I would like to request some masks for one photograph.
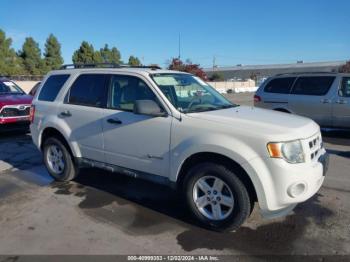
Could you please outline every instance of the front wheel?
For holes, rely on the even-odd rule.
[[[248,192],[245,186],[235,174],[224,166],[211,163],[202,163],[191,168],[186,177],[184,183],[184,191],[187,203],[191,212],[198,221],[205,227],[213,230],[220,231],[225,229],[234,230],[238,228],[249,217],[251,209],[251,203]]]
[[[48,171],[53,178],[58,181],[69,181],[75,178],[78,173],[78,168],[74,164],[72,157],[67,148],[61,140],[55,137],[51,137],[45,140],[43,148],[43,152],[44,162]]]

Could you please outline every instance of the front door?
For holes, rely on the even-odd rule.
[[[162,176],[168,176],[169,164],[169,159],[170,133],[172,121],[172,116],[162,117],[152,117],[144,115],[137,115],[133,113],[134,104],[136,100],[152,100],[160,104],[159,100],[150,87],[142,80],[136,76],[120,75],[113,75],[110,80],[109,89],[109,98],[108,109],[104,110],[103,128],[104,134],[104,148],[107,163],[135,170]]]
[[[341,127],[350,128],[350,77],[343,77],[340,82],[339,90],[335,100],[334,99],[333,108],[333,126],[336,127]]]

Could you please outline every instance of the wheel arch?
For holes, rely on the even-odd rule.
[[[217,164],[221,164],[230,170],[234,172],[247,188],[249,195],[254,202],[258,200],[257,195],[256,189],[252,180],[244,168],[238,163],[232,159],[224,155],[218,153],[208,152],[200,152],[191,155],[185,160],[180,168],[177,178],[177,188],[182,188],[184,180],[189,169],[193,166],[200,163],[207,162],[211,162]]]
[[[55,137],[61,140],[67,148],[70,154],[74,157],[75,157],[79,154],[74,146],[75,145],[71,146],[68,142],[68,140],[64,134],[56,128],[54,127],[46,127],[42,132],[40,138],[40,144],[39,144],[41,151],[43,148],[44,142],[47,138],[51,137]]]

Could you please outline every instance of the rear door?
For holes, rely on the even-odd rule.
[[[103,143],[102,123],[103,113],[103,108],[105,108],[107,103],[107,94],[108,92],[106,83],[107,79],[107,76],[102,74],[81,74],[75,80],[65,98],[65,102],[59,105],[58,112],[59,116],[71,130],[71,134],[69,138],[71,142],[76,142],[81,150],[82,157],[104,162]]]
[[[334,100],[333,105],[333,126],[336,127],[341,127],[350,128],[350,76],[346,76],[348,77],[342,77],[339,84],[339,89]]]
[[[335,76],[300,76],[296,81],[292,89],[291,94],[289,98],[289,106],[292,112],[299,115],[311,118],[312,119],[322,126],[332,126],[332,105],[334,94],[332,91],[332,85],[335,84]]]
[[[292,86],[296,78],[297,77],[278,77],[268,81],[261,91],[256,94],[261,97],[261,101],[256,105],[263,108],[272,109],[288,109],[289,98],[289,94]]]

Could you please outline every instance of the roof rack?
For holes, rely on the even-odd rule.
[[[140,65],[142,66],[135,66],[126,64],[108,63],[91,63],[87,64],[81,63],[77,63],[73,64],[66,64],[61,66],[60,69],[61,70],[67,69],[94,68],[148,68],[153,70],[160,69],[162,69],[160,67],[155,65],[146,66]]]
[[[318,72],[298,72],[282,73],[276,74],[275,76],[291,75],[307,74],[336,74],[339,72],[323,71],[324,72],[320,71]]]

